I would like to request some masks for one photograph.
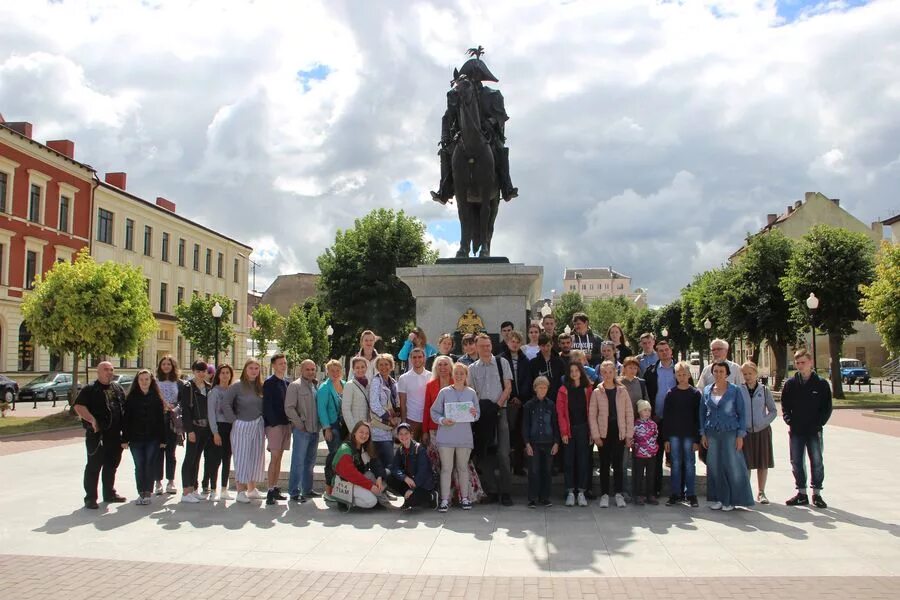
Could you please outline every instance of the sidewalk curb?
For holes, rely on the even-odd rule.
[[[879,419],[887,421],[900,422],[900,417],[895,416],[881,415],[876,411],[874,412],[866,412],[862,413],[862,416],[866,417]]]
[[[21,437],[30,436],[48,433],[51,433],[83,429],[79,424],[75,426],[49,429],[30,432],[18,433],[4,435],[0,435],[0,441],[18,438]]]

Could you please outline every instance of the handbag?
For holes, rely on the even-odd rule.
[[[335,476],[334,478],[331,496],[340,501],[348,505],[352,505],[353,501],[353,491],[354,485],[351,483],[342,479],[338,476]]]

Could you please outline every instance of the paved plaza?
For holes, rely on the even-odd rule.
[[[767,489],[773,504],[731,514],[683,507],[567,508],[528,510],[521,498],[515,507],[479,506],[472,511],[403,513],[387,510],[341,514],[319,501],[298,505],[179,504],[176,497],[155,498],[152,506],[117,505],[90,512],[81,507],[83,446],[70,440],[0,441],[6,486],[0,498],[0,570],[0,598],[177,597],[185,579],[193,581],[191,598],[232,597],[252,590],[254,597],[334,596],[332,589],[342,589],[338,597],[447,597],[538,598],[666,597],[677,593],[692,597],[835,597],[897,598],[900,593],[900,488],[893,466],[900,454],[900,423],[891,435],[833,425],[826,430],[826,510],[787,507],[782,502],[793,493],[784,424],[775,422],[776,464]],[[126,497],[134,498],[131,458],[125,453],[116,486]],[[20,446],[16,453],[2,452],[13,444]]]

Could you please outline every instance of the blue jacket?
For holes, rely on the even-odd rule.
[[[273,374],[265,380],[263,386],[263,415],[265,427],[269,427],[279,425],[289,425],[290,423],[285,411],[285,397],[289,381],[280,379]]]
[[[551,445],[560,441],[560,432],[555,404],[548,396],[543,400],[539,400],[535,397],[528,401],[523,407],[523,421],[522,434],[525,444],[544,444]]]
[[[729,383],[725,393],[717,405],[713,402],[711,393],[714,383],[706,386],[703,391],[702,400],[700,404],[700,435],[705,435],[707,431],[736,431],[739,438],[746,435],[749,423],[749,403],[747,397],[736,385]]]
[[[398,354],[398,359],[402,361],[408,361],[410,351],[413,349],[413,343],[407,338]],[[431,345],[426,343],[424,350],[425,356],[426,359],[437,354],[437,350]]]
[[[323,428],[328,428],[337,425],[340,419],[342,413],[341,408],[342,399],[335,389],[331,379],[327,379],[317,390],[316,399],[318,419]],[[346,381],[341,380],[342,389],[346,387]]]
[[[393,461],[390,467],[390,473],[398,479],[402,480],[407,476],[413,479],[417,487],[429,491],[434,489],[434,473],[425,447],[413,440],[408,450],[401,445],[396,450]]]

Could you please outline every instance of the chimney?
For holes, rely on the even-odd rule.
[[[799,200],[794,203],[794,208],[795,210],[800,208],[802,206],[803,202]]]
[[[8,128],[30,139],[32,138],[32,124],[28,122],[6,122],[5,125]]]
[[[794,210],[793,205],[788,205],[787,208],[787,214],[790,215]]]
[[[127,173],[123,172],[111,172],[105,174],[105,182],[124,191],[126,188]]]
[[[871,227],[872,231],[876,234],[876,236],[879,241],[884,238],[884,228],[882,222],[878,221],[874,221],[876,222],[872,222]]]
[[[767,225],[769,226],[773,224],[777,219],[778,215],[774,213],[771,213],[767,214]]]
[[[840,200],[841,199],[835,198],[831,200],[834,204],[836,207],[840,207]]]
[[[169,211],[175,213],[176,211],[176,204],[162,197],[157,197],[156,201],[156,205]]]
[[[73,141],[64,139],[62,140],[55,140],[47,141],[46,145],[53,150],[69,158],[74,160],[75,145]]]

